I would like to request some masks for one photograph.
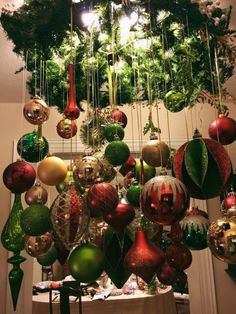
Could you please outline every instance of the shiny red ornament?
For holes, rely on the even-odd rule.
[[[208,130],[209,136],[213,139],[220,142],[222,145],[226,145],[230,144],[234,142],[236,138],[236,121],[233,119],[224,115],[220,114],[218,118],[211,123]]]
[[[111,113],[111,118],[115,121],[121,124],[123,127],[124,128],[126,127],[128,120],[126,114],[122,111],[117,108],[115,109],[113,109]]]
[[[150,283],[153,277],[164,261],[164,253],[156,246],[149,241],[144,231],[140,230],[135,233],[135,241],[126,255],[124,261],[124,266],[131,272],[142,278],[146,283]]]
[[[172,266],[167,262],[169,261],[165,261],[162,265],[160,269],[159,269],[157,273],[157,277],[160,282],[165,285],[172,285],[177,281],[177,277],[178,271]]]
[[[144,214],[150,221],[163,225],[171,225],[184,217],[186,211],[189,206],[190,199],[186,188],[183,183],[179,180],[175,178],[170,176],[165,175],[163,176],[157,176],[148,181],[144,186],[141,193],[141,208]]]
[[[229,192],[226,197],[223,201],[222,203],[222,207],[227,211],[227,209],[231,208],[234,205],[236,205],[236,192],[233,190]]]
[[[172,243],[174,244],[169,245],[166,251],[166,257],[170,265],[174,267],[179,270],[184,270],[188,268],[191,265],[192,261],[192,256],[191,252],[187,247],[182,244],[178,242]]]
[[[77,126],[75,121],[64,118],[65,119],[60,120],[57,125],[56,129],[59,136],[64,139],[69,139],[75,136],[77,132]]]
[[[35,170],[32,165],[28,163],[23,160],[17,160],[17,161],[10,164],[6,167],[3,173],[3,181],[6,187],[13,193],[22,193],[26,191],[31,187],[32,187],[34,183],[36,178],[36,174]]]
[[[72,63],[70,63],[69,66],[69,84],[70,82],[69,91],[69,100],[65,109],[64,112],[65,117],[70,120],[75,120],[79,117],[80,113],[80,111],[76,103],[75,93],[74,88],[75,90],[74,83],[74,76],[73,74],[74,68]]]
[[[103,214],[106,214],[114,211],[119,201],[119,196],[117,191],[114,186],[109,183],[102,182],[104,183],[99,183],[92,185],[89,189],[87,193],[87,204],[90,210],[90,215],[94,218],[99,217]]]
[[[127,203],[122,200],[116,207],[113,212],[108,213],[103,215],[103,218],[105,222],[106,222],[114,228],[117,233],[121,233],[128,224],[132,222],[135,217],[135,211],[132,206],[128,203]]]

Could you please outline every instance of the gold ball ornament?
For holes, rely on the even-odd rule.
[[[35,96],[35,97],[26,103],[23,109],[23,114],[26,120],[30,123],[34,125],[40,125],[49,119],[50,111],[49,107],[47,105],[44,100],[37,96]]]
[[[57,185],[63,181],[66,177],[67,173],[67,168],[65,164],[61,158],[54,156],[50,156],[40,162],[38,166],[37,173],[39,180],[45,184],[50,186]]]
[[[52,244],[52,238],[51,233],[48,232],[40,236],[27,236],[25,242],[25,249],[28,254],[34,257],[38,257],[38,256],[46,254],[47,252],[50,248]]]
[[[208,245],[213,255],[220,260],[227,263],[236,263],[236,247],[235,243],[236,235],[236,207],[232,206],[229,210],[227,216],[221,218],[216,221],[212,222],[208,229],[207,238]]]
[[[99,182],[103,181],[102,175],[103,173],[103,168],[102,164],[96,157],[88,155],[76,161],[73,168],[73,176],[76,183],[78,182],[82,187],[88,188],[92,185]]]
[[[142,156],[144,161],[150,166],[155,167],[166,166],[168,162],[170,154],[170,151],[168,146],[165,142],[161,141],[160,141],[155,137],[153,138],[152,138],[146,143],[142,149]]]
[[[96,152],[93,156],[97,158],[99,160],[102,165],[103,169],[102,177],[104,182],[110,182],[115,178],[117,173],[113,166],[109,163],[102,152]]]
[[[44,204],[46,203],[48,198],[48,194],[45,188],[40,185],[40,183],[37,183],[29,189],[25,194],[25,200],[28,205],[35,204]]]

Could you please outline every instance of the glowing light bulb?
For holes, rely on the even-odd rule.
[[[85,27],[89,28],[87,29],[94,28],[98,28],[99,26],[99,16],[96,14],[92,12],[84,12],[81,17],[83,23]]]

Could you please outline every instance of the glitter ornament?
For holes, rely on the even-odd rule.
[[[130,155],[130,151],[128,146],[125,142],[116,140],[117,141],[113,141],[107,145],[105,151],[104,155],[108,162],[114,166],[118,166],[121,165],[127,161]]]
[[[113,124],[107,124],[104,128],[104,135],[107,141],[110,142],[114,141],[115,140],[123,140],[125,134],[124,129],[120,124],[116,123],[111,123]]]

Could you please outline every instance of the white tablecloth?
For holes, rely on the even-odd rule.
[[[135,294],[130,295],[112,296],[103,301],[92,301],[87,297],[83,297],[82,302],[83,314],[176,314],[176,309],[174,296],[171,288],[167,288],[166,290],[161,290],[158,294],[154,295],[148,295],[140,291],[136,291]],[[49,314],[49,303],[48,293],[42,293],[35,296],[33,296],[33,307],[32,314]],[[71,314],[78,314],[78,302],[74,302],[72,301],[70,306]],[[59,301],[55,301],[53,304],[53,314],[60,314]]]

